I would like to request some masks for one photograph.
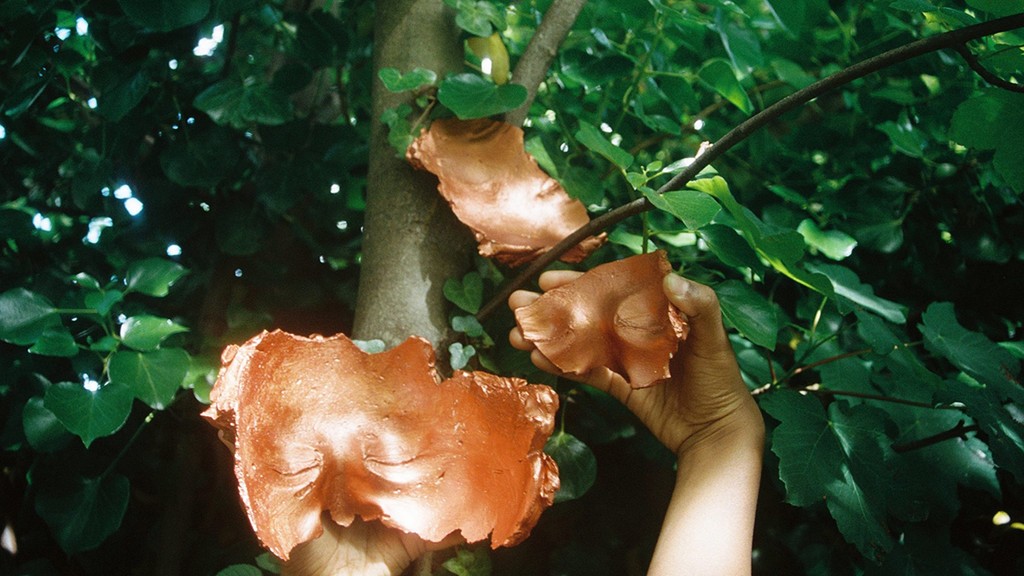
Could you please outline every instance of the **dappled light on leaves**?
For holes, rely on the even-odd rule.
[[[669,361],[689,331],[683,315],[670,304],[662,289],[663,277],[672,271],[664,252],[658,251],[598,266],[569,283],[546,292],[530,305],[515,310],[515,317],[525,339],[533,343],[542,354],[563,372],[582,375],[596,368],[605,367],[622,376],[635,388],[651,386],[669,378]]]
[[[241,499],[258,538],[276,555],[286,560],[294,547],[321,535],[321,512],[325,510],[338,525],[349,526],[357,517],[367,521],[379,520],[384,524],[436,543],[457,530],[469,543],[491,536],[492,547],[515,545],[527,536],[543,510],[550,505],[559,485],[556,465],[542,450],[552,430],[558,398],[550,388],[480,372],[458,372],[443,383],[434,369],[434,352],[429,342],[414,336],[389,351],[368,355],[343,335],[306,338],[279,331],[262,333],[241,346],[230,346],[223,355],[224,367],[211,394],[212,406],[203,414],[235,441],[235,470]]]
[[[429,171],[439,177],[439,192],[451,205],[456,216],[472,230],[478,242],[480,254],[512,266],[524,264],[550,248],[590,220],[584,205],[569,196],[557,181],[543,172],[524,148],[522,129],[507,124],[484,119],[468,121],[443,119],[436,121],[414,141],[407,152],[407,158],[414,167]],[[565,261],[578,262],[604,242],[604,234],[586,239],[562,256]]]

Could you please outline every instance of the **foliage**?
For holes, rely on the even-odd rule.
[[[647,249],[662,248],[685,274],[715,287],[745,377],[767,416],[771,432],[755,541],[754,569],[760,574],[1016,574],[1024,570],[1024,532],[994,517],[1024,518],[1024,392],[1021,387],[1024,256],[1023,95],[986,82],[954,51],[933,52],[847,84],[754,132],[682,190],[654,192],[728,130],[792,92],[886,49],[1021,10],[988,0],[762,1],[591,0],[561,47],[527,117],[527,149],[594,217],[644,197],[656,208],[607,229],[610,242],[580,266],[585,268]],[[372,71],[370,43],[374,12],[369,2],[290,3],[249,0],[100,0],[88,3],[0,1],[0,229],[0,349],[4,508],[19,548],[0,557],[4,573],[129,573],[248,574],[277,569],[260,551],[237,504],[229,457],[199,416],[224,347],[271,326],[309,334],[349,331],[358,277],[370,124],[382,120],[399,152],[423,124],[440,115],[490,116],[518,107],[527,97],[522,87],[481,76],[471,49],[465,71],[442,78],[429,69]],[[562,465],[564,490],[525,544],[490,554],[459,549],[436,570],[459,574],[616,574],[643,571],[671,485],[672,459],[616,402],[598,393],[539,373],[505,342],[510,315],[475,316],[514,273],[481,259],[473,271],[442,286],[451,306],[451,363],[554,384],[562,397],[561,427],[547,447]],[[447,1],[467,39],[499,32],[513,63],[522,55],[548,2]],[[1024,31],[1015,29],[967,44],[985,70],[1007,81],[1024,84]],[[389,91],[410,93],[410,102],[372,119],[369,87],[378,77]]]

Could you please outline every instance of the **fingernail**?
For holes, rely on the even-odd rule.
[[[690,288],[689,282],[680,276],[673,274],[669,274],[665,277],[664,284],[665,289],[678,297],[684,297]]]

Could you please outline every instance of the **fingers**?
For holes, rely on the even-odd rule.
[[[551,270],[543,273],[538,280],[539,287],[545,292],[561,286],[574,280],[584,273],[580,272],[567,270]]]
[[[509,297],[508,302],[509,308],[513,311],[517,309],[528,305],[535,301],[540,295],[535,292],[523,290],[515,290]]]
[[[696,354],[704,356],[724,351],[731,352],[722,322],[720,306],[716,293],[709,287],[674,274],[667,274],[663,282],[663,288],[668,300],[686,316],[691,332],[686,341]]]

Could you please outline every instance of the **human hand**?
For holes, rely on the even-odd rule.
[[[662,443],[679,455],[696,445],[726,435],[750,433],[763,436],[763,422],[759,411],[741,377],[734,353],[726,335],[717,298],[713,289],[670,273],[664,278],[663,289],[670,302],[682,312],[689,324],[689,334],[671,361],[671,381],[650,388],[634,389],[620,376],[605,368],[599,368],[583,375],[561,373],[546,357],[524,338],[518,327],[510,331],[509,340],[513,347],[530,352],[532,361],[543,370],[585,383],[608,393],[620,401],[638,417]],[[550,271],[540,276],[539,285],[545,292],[568,283],[578,277],[581,273],[568,271]],[[509,297],[509,306],[514,310],[532,303],[541,295],[528,291],[517,291]]]

